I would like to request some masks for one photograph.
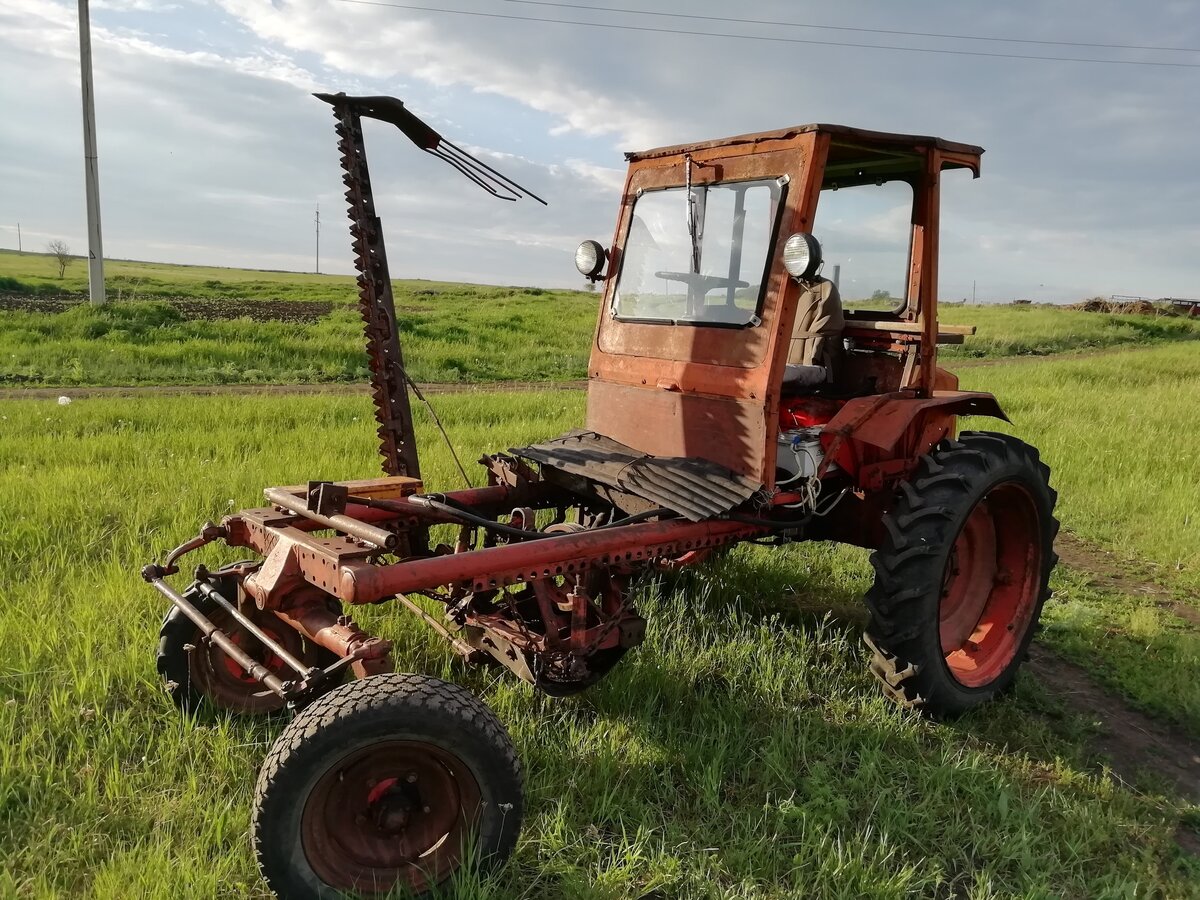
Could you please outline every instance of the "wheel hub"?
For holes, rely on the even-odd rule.
[[[343,758],[320,778],[309,797],[302,816],[302,839],[306,857],[315,872],[327,883],[340,890],[376,890],[384,893],[400,884],[417,891],[441,881],[460,863],[464,838],[479,812],[480,790],[471,773],[449,752],[431,744],[412,741],[389,741],[368,746]]]
[[[214,643],[206,641],[190,653],[188,660],[189,675],[199,691],[221,708],[250,712],[266,712],[283,707],[282,701],[273,694],[264,693],[264,687]],[[248,632],[225,611],[219,609],[208,615],[214,624],[229,636],[231,641],[276,676],[287,678],[293,672],[282,660]],[[303,638],[294,629],[277,626],[272,615],[254,617],[257,625],[270,637],[299,659],[305,654]]]
[[[949,553],[943,578],[943,588],[939,606],[939,636],[945,661],[953,677],[966,687],[985,687],[1008,667],[1023,642],[1037,604],[1041,570],[1040,523],[1032,497],[1022,485],[1010,481],[993,487],[970,513]]]

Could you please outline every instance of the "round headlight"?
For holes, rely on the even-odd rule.
[[[789,237],[785,243],[783,254],[783,261],[785,268],[792,277],[798,280],[807,280],[812,278],[821,264],[821,249],[819,243],[813,235],[806,233],[795,233]]]
[[[606,252],[600,243],[594,240],[587,240],[579,245],[575,255],[575,263],[578,270],[581,274],[590,279],[595,279],[604,267],[606,260]]]

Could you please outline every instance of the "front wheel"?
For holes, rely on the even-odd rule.
[[[515,750],[502,724],[483,703],[461,687],[422,675],[384,674],[346,684],[307,706],[279,737],[260,771],[253,802],[251,840],[262,874],[273,891],[284,900],[337,897],[425,896],[466,866],[479,873],[510,855],[519,833],[523,809],[523,782]]]
[[[901,485],[894,508],[884,516],[884,544],[870,557],[877,579],[865,598],[872,616],[865,637],[872,654],[871,669],[893,699],[936,716],[955,716],[995,697],[1011,684],[1024,657],[1049,592],[1048,581],[1057,559],[1052,545],[1059,526],[1053,514],[1057,495],[1048,483],[1049,471],[1034,448],[1009,435],[965,431],[958,440],[946,440],[921,460],[917,476]]]

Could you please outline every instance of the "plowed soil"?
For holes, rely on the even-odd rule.
[[[334,303],[326,301],[278,301],[239,299],[233,298],[203,299],[176,297],[155,297],[151,299],[167,303],[178,311],[185,320],[213,321],[250,317],[260,321],[264,320],[303,323],[314,323],[332,311]],[[60,313],[87,303],[86,298],[70,295],[33,296],[22,294],[0,293],[0,310],[51,313]]]

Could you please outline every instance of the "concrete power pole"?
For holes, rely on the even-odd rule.
[[[89,300],[93,304],[104,304],[105,294],[98,175],[98,158],[96,141],[89,11],[89,0],[78,0],[82,96],[84,143],[86,200],[88,227]]]
[[[319,260],[319,248],[320,226],[320,222],[319,203],[316,208],[315,221],[315,273],[320,275]]]

